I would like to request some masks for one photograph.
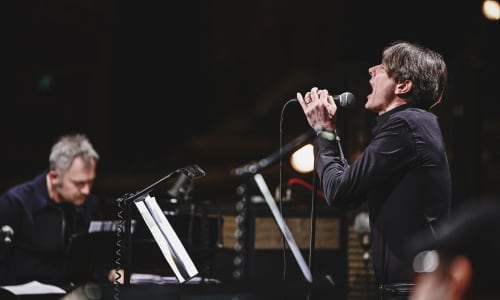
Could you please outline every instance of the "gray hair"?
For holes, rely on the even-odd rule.
[[[96,163],[99,160],[99,156],[86,136],[82,134],[74,134],[70,135],[65,135],[59,138],[59,139],[52,147],[49,157],[49,168],[55,170],[61,176],[71,165],[71,164],[76,157],[81,157],[86,164],[90,164],[93,159]]]
[[[447,68],[443,58],[440,54],[432,50],[417,44],[401,41],[396,41],[384,49],[382,56],[382,63],[389,76],[394,76],[398,83],[408,80],[412,81],[414,86],[411,92],[406,96],[406,100],[418,107],[425,109],[429,109],[441,102],[442,97],[447,83]]]

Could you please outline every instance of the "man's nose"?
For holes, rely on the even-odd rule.
[[[85,195],[86,195],[90,194],[91,188],[91,183],[86,183],[81,187],[80,192]]]

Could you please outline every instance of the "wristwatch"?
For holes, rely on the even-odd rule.
[[[336,131],[325,130],[327,129],[323,129],[317,132],[317,136],[318,136],[327,140],[332,141],[336,139],[338,139],[338,137],[335,132]]]

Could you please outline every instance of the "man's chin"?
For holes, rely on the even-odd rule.
[[[81,199],[75,199],[73,202],[73,204],[77,206],[81,205],[85,203],[85,198]]]

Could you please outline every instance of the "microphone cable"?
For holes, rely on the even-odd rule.
[[[319,183],[317,182],[316,173],[313,165],[312,176],[312,184],[311,188],[312,194],[311,215],[310,213],[311,220],[309,252],[308,262],[310,266],[308,266],[312,273],[314,262],[314,256],[313,254],[315,246],[315,224],[317,212],[316,211],[316,204],[318,196],[320,197],[324,197],[321,191],[317,196],[318,191],[318,187]],[[299,101],[296,99],[290,99],[284,104],[281,112],[280,121],[280,133],[279,137],[280,141],[279,178],[279,207],[282,218],[283,216],[283,198],[282,196],[283,192],[282,159],[283,155],[282,151],[283,145],[283,117],[285,109],[290,103]],[[282,234],[283,252],[283,280],[286,280],[286,242]],[[341,156],[343,159],[343,154],[341,151]]]
[[[120,300],[120,280],[122,276],[120,272],[122,268],[122,258],[123,242],[123,237],[125,221],[123,214],[125,213],[125,205],[122,200],[124,198],[118,198],[117,200],[119,211],[118,209],[117,215],[118,221],[118,225],[116,233],[117,240],[116,241],[116,248],[115,255],[116,253],[115,268],[115,274],[116,276],[114,282],[114,287],[113,300]],[[125,271],[129,271],[124,269],[123,269]]]
[[[114,300],[120,300],[120,289],[122,276],[124,281],[123,284],[128,284],[125,272],[131,271],[121,265],[123,265],[123,252],[128,255],[129,254],[125,246],[131,247],[130,241],[130,236],[131,232],[126,223],[130,215],[124,216],[129,208],[124,199],[129,198],[132,194],[128,193],[117,199],[118,210],[117,215],[118,221],[116,235],[116,248],[115,252],[116,256],[114,269],[116,277],[113,282],[114,286],[113,297]],[[123,237],[127,237],[127,233],[129,239],[127,244]],[[130,263],[127,260],[126,263]],[[125,231],[128,229],[128,232]]]
[[[280,116],[279,133],[279,147],[280,151],[279,160],[279,201],[279,208],[282,219],[283,217],[283,184],[282,165],[283,165],[282,161],[283,135],[283,117],[285,109],[290,103],[297,102],[297,99],[290,99],[283,105]],[[286,260],[286,241],[282,233],[282,238],[283,260],[283,280],[286,280],[286,271],[287,267]]]

